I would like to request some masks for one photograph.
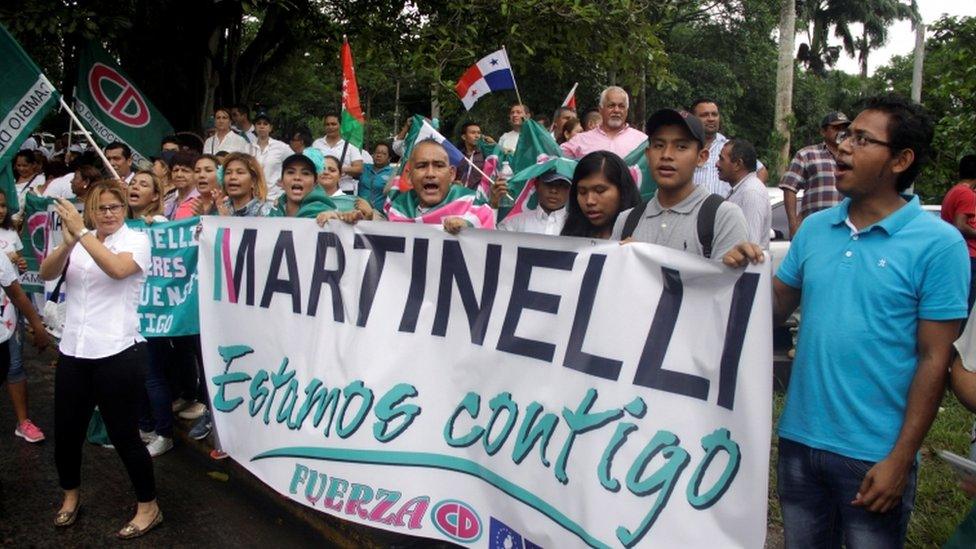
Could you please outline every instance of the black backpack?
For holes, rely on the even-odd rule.
[[[725,199],[716,194],[711,194],[704,199],[697,218],[697,230],[704,258],[710,258],[714,236],[714,224],[717,211],[720,205]],[[644,202],[632,209],[625,221],[621,236],[621,240],[631,237],[646,209],[648,202]]]

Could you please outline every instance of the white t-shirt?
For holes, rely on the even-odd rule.
[[[269,143],[263,150],[255,143],[251,145],[252,149],[252,154],[258,161],[262,167],[263,172],[268,190],[268,199],[272,201],[276,201],[284,191],[278,184],[281,177],[282,168],[282,164],[285,159],[293,153],[289,145],[281,141],[273,139],[269,139]]]
[[[343,139],[339,139],[334,146],[329,146],[324,137],[315,140],[311,146],[322,151],[324,156],[333,156],[337,159],[342,159],[342,155],[345,142]],[[349,167],[354,161],[362,161],[363,159],[360,149],[350,144],[346,150],[345,158],[342,163],[343,168]],[[357,179],[344,173],[339,180],[339,188],[344,191],[349,191],[355,194],[358,183]]]
[[[5,255],[22,250],[23,248],[22,240],[17,232],[11,229],[0,229],[0,253]]]
[[[221,151],[225,151],[229,153],[238,152],[251,154],[250,144],[242,137],[230,130],[221,141],[217,138],[216,134],[206,139],[204,146],[204,153],[214,155]]]
[[[961,335],[954,343],[954,345],[960,357],[963,366],[967,371],[976,373],[976,319],[971,312],[969,320]]]
[[[150,240],[147,234],[123,226],[105,239],[104,244],[113,253],[129,252],[141,271],[121,280],[116,280],[108,276],[95,262],[82,243],[77,243],[71,253],[64,283],[66,307],[64,327],[59,349],[64,354],[72,357],[90,359],[102,358],[114,355],[145,339],[140,335],[138,309],[142,289],[151,260]],[[83,238],[92,239],[95,235],[90,235]]]
[[[72,172],[64,176],[52,180],[45,189],[43,196],[45,197],[70,199],[74,199],[76,196],[71,187],[71,182],[76,174]]]
[[[8,341],[15,331],[17,322],[16,309],[4,290],[0,299],[0,343]],[[18,280],[18,276],[17,269],[5,254],[0,254],[0,286],[7,287]]]

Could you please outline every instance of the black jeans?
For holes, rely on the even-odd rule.
[[[83,359],[61,354],[55,375],[55,458],[61,488],[65,490],[77,489],[80,485],[82,448],[93,409],[98,405],[110,439],[121,459],[133,484],[139,503],[155,500],[155,484],[152,460],[138,433],[138,423],[141,400],[144,392],[148,355],[145,343],[136,343],[118,354],[98,359]]]

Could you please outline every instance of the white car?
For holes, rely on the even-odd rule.
[[[785,257],[789,249],[790,241],[789,226],[784,203],[783,190],[775,187],[767,187],[770,200],[772,214],[771,219],[771,234],[769,251],[771,256],[773,273],[775,274],[781,262]],[[939,217],[941,212],[941,206],[937,204],[931,205],[927,204],[922,206],[923,210]],[[799,210],[804,192],[800,191],[797,196],[797,207]]]

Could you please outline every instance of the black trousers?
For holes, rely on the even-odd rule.
[[[0,387],[6,381],[10,366],[9,339],[0,343]],[[16,337],[15,335],[11,337]]]
[[[55,375],[55,458],[61,488],[67,490],[79,488],[80,481],[82,449],[91,415],[95,406],[99,407],[109,437],[124,465],[136,492],[138,502],[147,502],[155,499],[155,482],[152,460],[138,433],[138,422],[145,384],[148,355],[145,343],[136,343],[118,354],[98,359],[82,359],[61,354]]]

